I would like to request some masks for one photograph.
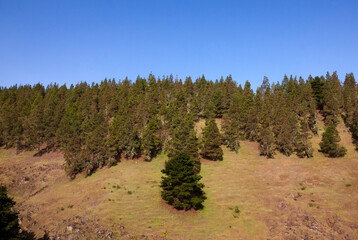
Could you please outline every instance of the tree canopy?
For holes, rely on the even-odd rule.
[[[0,144],[8,148],[16,148],[18,152],[26,150],[49,151],[60,149],[64,152],[66,162],[65,168],[69,176],[74,177],[79,173],[84,172],[88,175],[106,165],[110,166],[124,159],[141,158],[151,160],[161,152],[173,158],[180,152],[186,152],[195,164],[196,171],[200,172],[199,152],[204,158],[220,160],[222,155],[220,148],[221,143],[236,153],[239,149],[241,139],[259,142],[261,154],[269,158],[280,152],[288,156],[295,154],[301,157],[311,157],[313,152],[310,140],[312,135],[318,134],[316,119],[318,111],[323,115],[326,124],[332,123],[337,126],[343,116],[344,122],[351,131],[354,143],[358,146],[358,137],[357,84],[352,73],[346,75],[343,86],[340,81],[337,72],[323,76],[303,78],[285,75],[281,82],[271,83],[265,76],[262,83],[256,90],[251,89],[251,85],[247,80],[243,87],[235,82],[230,75],[214,81],[207,80],[204,75],[193,80],[189,76],[184,80],[169,76],[157,77],[151,74],[146,78],[138,76],[135,81],[109,79],[90,84],[83,82],[71,86],[51,84],[46,87],[40,84],[14,86],[7,88],[0,87]],[[194,123],[203,119],[220,119],[221,126],[208,122],[200,145]]]

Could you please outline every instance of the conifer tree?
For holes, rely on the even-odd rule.
[[[240,146],[239,140],[238,125],[236,121],[234,120],[233,120],[228,123],[229,126],[225,129],[224,135],[223,142],[230,150],[235,152],[237,153]]]
[[[357,107],[358,96],[357,87],[357,86],[353,73],[349,73],[351,74],[347,74],[344,83],[343,95],[344,103],[343,101],[344,115],[343,115],[346,125],[349,126],[352,124],[352,120],[354,112]]]
[[[15,203],[12,199],[7,196],[7,191],[6,187],[2,186],[0,186],[0,233],[1,239],[11,239],[15,240],[20,239],[26,239],[24,234],[23,233],[19,233],[20,229],[20,227],[18,221],[18,214],[17,212],[12,210],[12,208],[15,204]]]
[[[76,102],[70,103],[66,106],[64,115],[57,130],[56,135],[57,140],[60,144],[61,147],[64,152],[65,161],[65,170],[68,175],[72,178],[77,174],[83,171],[84,167],[84,162],[81,156],[81,152],[80,150],[82,145],[81,132],[81,127],[83,120],[78,106]]]
[[[117,112],[117,113],[111,123],[109,130],[110,135],[108,140],[109,150],[108,148],[109,159],[111,159],[112,164],[120,160],[122,154],[127,158],[132,159],[140,156],[141,152],[141,140],[138,135],[136,126],[134,125],[134,121],[132,116],[128,113],[122,112]]]
[[[294,152],[300,157],[312,157],[312,147],[309,139],[312,133],[317,134],[316,119],[317,107],[324,116],[326,124],[332,121],[337,125],[341,114],[352,135],[354,144],[358,145],[358,91],[353,74],[347,74],[342,88],[336,72],[322,77],[309,77],[306,83],[301,77],[285,76],[281,84],[270,84],[266,76],[254,95],[249,82],[242,87],[234,82],[230,76],[214,81],[205,80],[204,74],[193,83],[190,77],[186,78],[184,84],[181,79],[174,79],[172,75],[156,79],[151,73],[147,79],[139,77],[132,83],[128,78],[118,83],[113,79],[106,79],[99,84],[82,82],[68,87],[51,84],[45,88],[40,84],[0,88],[0,146],[15,147],[18,151],[44,147],[39,153],[59,148],[65,153],[65,169],[72,178],[78,173],[85,171],[89,174],[106,164],[113,165],[123,157],[132,159],[138,157],[143,153],[151,160],[163,146],[165,153],[172,157],[181,152],[186,152],[194,163],[194,168],[197,173],[201,167],[198,158],[198,140],[194,128],[194,122],[203,117],[210,119],[222,116],[223,143],[233,151],[237,151],[240,139],[247,139],[260,142],[261,155],[272,157],[277,150],[288,156]],[[206,155],[206,147],[213,143],[209,141],[204,141],[202,154]]]
[[[161,172],[167,176],[162,176],[161,188],[162,186],[162,191],[161,195],[164,200],[174,207],[179,210],[183,209],[188,210],[192,208],[198,210],[203,208],[203,203],[206,198],[205,194],[203,190],[205,184],[199,183],[201,176],[196,173],[194,169],[194,164],[189,155],[185,153],[178,153],[178,155],[172,157],[165,163],[165,167]]]
[[[17,91],[18,91],[16,87],[10,87],[12,88],[2,90],[1,102],[0,109],[2,114],[0,114],[0,134],[1,132],[2,145],[5,145],[6,148],[15,146],[14,145],[14,137],[12,133],[15,126],[15,124],[17,120],[18,113],[15,107],[17,100]]]
[[[245,135],[248,140],[253,141],[257,139],[258,133],[258,116],[257,111],[255,106],[254,106],[250,108],[248,115],[248,117],[245,130]]]
[[[143,137],[142,146],[143,152],[147,161],[151,161],[161,150],[161,139],[159,133],[159,121],[156,119],[151,119],[143,131]]]
[[[296,153],[298,157],[302,158],[306,157],[309,158],[313,156],[313,151],[311,142],[309,140],[309,125],[308,120],[302,120],[300,124],[300,127],[298,133],[297,131],[295,147]]]
[[[275,150],[276,149],[275,144],[275,138],[273,133],[271,129],[269,128],[261,128],[260,131],[260,155],[266,156],[268,158],[274,158]]]
[[[171,157],[175,156],[181,152],[187,153],[192,159],[198,159],[198,140],[196,136],[196,133],[194,129],[194,123],[191,116],[187,115],[184,119],[177,117],[177,122],[176,126],[172,128],[171,140],[169,141],[169,145],[168,156]]]
[[[318,109],[321,110],[323,109],[324,100],[323,89],[324,83],[323,79],[325,78],[316,76],[317,77],[313,78],[310,76],[311,78],[309,79],[313,93],[314,98]]]
[[[260,110],[261,110],[258,127],[258,135],[257,137],[260,144],[260,154],[265,156],[268,158],[273,158],[276,148],[275,143],[276,141],[274,131],[274,122],[272,121],[274,112],[273,109],[273,97],[269,83],[268,78],[264,77],[263,83],[257,92],[262,92],[258,96],[262,96],[263,100],[262,103],[258,102],[258,104],[262,104]]]
[[[106,145],[107,141],[108,133],[108,122],[105,118],[103,112],[95,113],[91,119],[86,119],[82,124],[82,137],[81,135],[82,142],[82,146],[80,150],[77,150],[82,152],[82,158],[83,158],[86,175],[90,175],[98,168],[102,168],[106,164],[108,156],[108,149]]]
[[[350,125],[350,130],[352,134],[353,143],[355,144],[356,148],[357,151],[358,149],[358,108],[356,108],[353,114],[352,121]]]
[[[200,172],[200,162],[198,158],[198,152],[199,144],[198,139],[196,135],[196,131],[194,129],[194,121],[190,115],[187,115],[183,118],[179,116],[176,116],[176,123],[171,130],[171,138],[168,143],[168,154],[167,154],[169,158],[173,157],[177,155],[181,152],[188,154],[194,163],[194,168],[196,172]]]
[[[44,128],[44,141],[47,145],[48,149],[56,148],[56,132],[59,126],[62,117],[64,112],[65,102],[67,89],[65,85],[59,88],[57,84],[50,85],[46,88],[46,94],[44,98],[43,120]]]
[[[282,153],[287,156],[290,156],[295,149],[295,141],[297,134],[297,120],[295,115],[294,117],[294,113],[286,110],[286,111],[281,112],[281,116],[279,122],[276,122],[276,130],[278,131],[275,136],[276,140],[276,148]]]
[[[31,112],[29,118],[29,125],[30,129],[29,136],[29,140],[28,145],[29,149],[40,148],[40,145],[44,142],[45,128],[43,116],[43,98],[41,94],[37,94],[37,96],[31,106]]]
[[[204,113],[204,117],[208,119],[212,119],[216,117],[217,115],[216,110],[217,112],[216,107],[212,101],[210,101],[207,105],[205,110]]]
[[[330,122],[322,136],[322,139],[319,145],[320,145],[320,151],[332,158],[337,157],[343,157],[346,153],[346,148],[338,144],[340,140],[339,134],[333,122]]]
[[[337,125],[339,121],[339,116],[341,112],[341,109],[343,97],[342,92],[342,88],[340,83],[336,72],[334,72],[331,77],[328,72],[326,78],[326,82],[323,89],[324,101],[323,110],[322,112],[325,118],[325,122],[327,123],[332,122],[337,126]]]
[[[222,137],[220,133],[216,123],[214,119],[210,119],[206,121],[206,125],[203,131],[203,140],[202,138],[203,145],[200,153],[203,158],[215,161],[222,161],[223,159],[223,152],[220,146],[221,146],[222,142]]]
[[[211,96],[210,103],[209,105],[213,108],[208,111],[213,111],[214,115],[214,117],[221,118],[224,111],[223,103],[223,99],[222,92],[219,88],[216,88],[213,92]],[[206,117],[208,117],[207,115]]]

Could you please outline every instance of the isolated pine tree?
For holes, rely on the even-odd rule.
[[[165,164],[165,169],[162,170],[162,173],[166,175],[162,177],[161,188],[162,186],[162,192],[161,194],[162,198],[177,209],[180,210],[188,210],[192,208],[196,210],[203,208],[203,203],[206,198],[205,194],[203,190],[205,184],[199,183],[201,176],[195,173],[194,168],[194,164],[187,153],[180,153],[179,154],[169,159]]]
[[[221,148],[222,142],[222,137],[220,133],[216,123],[214,119],[209,119],[211,120],[207,120],[206,125],[203,131],[203,145],[200,153],[203,158],[215,161],[222,161],[223,159],[223,152]]]
[[[320,145],[320,151],[328,155],[328,157],[343,157],[346,153],[346,148],[338,144],[340,140],[339,133],[336,128],[334,124],[330,122],[322,136],[322,139],[319,145]]]

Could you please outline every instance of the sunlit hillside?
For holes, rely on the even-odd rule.
[[[21,223],[24,228],[34,232],[39,238],[47,231],[50,236],[55,235],[64,238],[82,239],[86,237],[90,239],[110,237],[114,238],[161,239],[165,237],[169,239],[297,239],[301,238],[316,239],[354,239],[358,237],[358,168],[358,155],[351,143],[351,135],[343,125],[338,125],[342,141],[348,149],[347,157],[334,159],[327,158],[317,151],[320,136],[314,136],[312,140],[315,150],[313,159],[301,159],[295,156],[288,157],[278,154],[272,159],[260,156],[257,143],[242,140],[238,155],[224,148],[224,161],[218,162],[203,160],[201,173],[207,197],[203,211],[177,211],[165,203],[160,196],[161,169],[167,159],[165,155],[160,155],[151,162],[125,160],[113,167],[99,170],[91,176],[79,175],[76,179],[71,181],[62,170],[63,158],[61,153],[46,154],[41,157],[33,157],[33,152],[24,152],[17,155],[15,151],[2,149],[0,153],[0,183],[8,186],[10,195],[17,201],[16,207],[20,212]],[[319,133],[322,134],[322,123],[320,122]],[[197,129],[204,125],[199,121]]]

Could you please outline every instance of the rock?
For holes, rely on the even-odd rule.
[[[109,231],[108,231],[105,236],[106,238],[111,239],[113,234],[113,232]]]

